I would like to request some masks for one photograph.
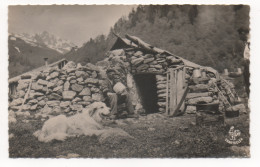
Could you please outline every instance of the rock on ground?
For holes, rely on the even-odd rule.
[[[102,143],[112,142],[113,143],[120,143],[125,140],[125,141],[128,140],[126,141],[133,139],[133,137],[123,130],[119,128],[111,128],[109,129],[105,129],[104,131],[99,138],[99,142]]]

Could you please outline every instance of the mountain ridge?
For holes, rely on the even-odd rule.
[[[33,41],[25,41],[17,36],[9,35],[8,42],[9,65],[8,67],[9,73],[9,78],[11,78],[19,75],[32,70],[36,68],[40,67],[44,65],[44,57],[48,58],[49,63],[52,63],[61,59],[64,57],[61,53],[53,49],[47,47],[43,45],[38,45]]]
[[[68,52],[74,47],[76,46],[75,44],[68,40],[65,40],[61,38],[47,32],[48,31],[42,31],[44,32],[33,34],[23,33],[19,34],[15,33],[10,33],[9,36],[11,35],[11,36],[19,38],[23,40],[29,44],[33,46],[47,47],[51,49],[53,49],[62,54],[64,54]]]

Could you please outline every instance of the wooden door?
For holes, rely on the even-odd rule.
[[[177,68],[170,68],[167,74],[167,83],[166,90],[168,97],[166,97],[166,113],[173,116],[179,112],[179,110],[184,110],[184,101],[186,94],[187,89],[187,85],[185,79],[186,71],[184,66]]]

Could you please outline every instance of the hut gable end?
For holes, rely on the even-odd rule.
[[[131,46],[125,42],[122,38],[118,37],[116,41],[110,50],[113,51],[111,50],[121,49],[130,48]]]

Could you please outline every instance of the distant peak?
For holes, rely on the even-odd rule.
[[[32,45],[39,45],[39,44],[55,50],[59,52],[60,53],[64,54],[70,51],[72,47],[76,46],[75,44],[68,40],[63,39],[57,36],[52,34],[45,30],[44,32],[33,34],[24,33],[18,34],[10,34],[17,37]]]

